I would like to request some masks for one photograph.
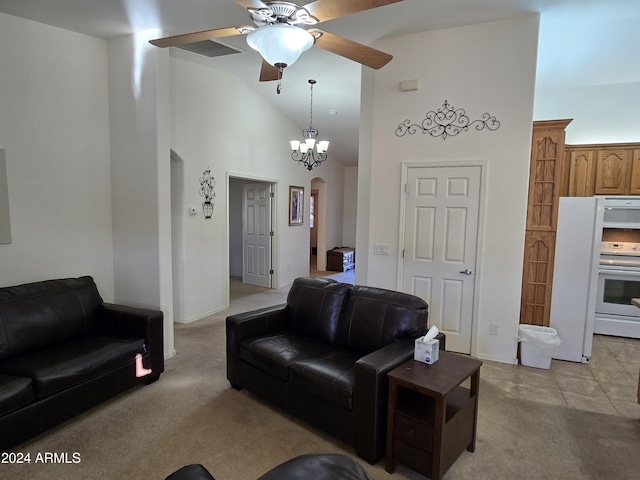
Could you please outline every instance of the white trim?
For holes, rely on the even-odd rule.
[[[189,324],[206,318],[216,314],[229,308],[227,305],[227,307],[219,307],[215,309],[204,314],[198,315],[194,317],[182,320],[183,319],[174,319],[174,323]]]
[[[478,356],[478,333],[480,288],[482,275],[477,272],[483,272],[483,258],[481,254],[483,247],[486,199],[487,193],[488,159],[480,159],[454,160],[425,160],[401,163],[400,207],[399,232],[397,260],[397,266],[396,289],[401,291],[403,275],[403,253],[405,241],[404,234],[407,196],[405,188],[408,177],[409,168],[452,167],[480,167],[479,204],[476,246],[476,271],[474,286],[474,299],[472,308],[473,314],[471,325],[471,341],[470,350],[472,356]],[[485,359],[511,363],[513,359],[492,358]]]

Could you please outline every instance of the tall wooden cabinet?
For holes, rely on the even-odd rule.
[[[557,215],[559,198],[563,189],[565,129],[571,120],[538,121],[534,122],[533,127],[525,242],[521,303],[520,323],[547,326],[549,323]]]
[[[629,195],[640,195],[640,143],[565,145],[565,130],[571,120],[535,121],[533,127],[526,229],[525,238],[520,323],[547,326],[549,322],[555,248],[557,213],[560,196]]]

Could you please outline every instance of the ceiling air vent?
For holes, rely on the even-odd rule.
[[[213,57],[224,56],[233,54],[242,53],[242,51],[211,40],[207,40],[198,42],[176,46],[178,48],[208,57]]]

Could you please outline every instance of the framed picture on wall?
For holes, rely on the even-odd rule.
[[[290,198],[289,203],[289,226],[303,225],[304,197],[304,187],[290,186],[289,189]]]

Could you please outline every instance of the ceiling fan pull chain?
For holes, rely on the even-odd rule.
[[[278,67],[278,79],[277,90],[277,94],[280,94],[282,89],[282,83],[283,71],[283,67],[279,66],[281,67]]]

